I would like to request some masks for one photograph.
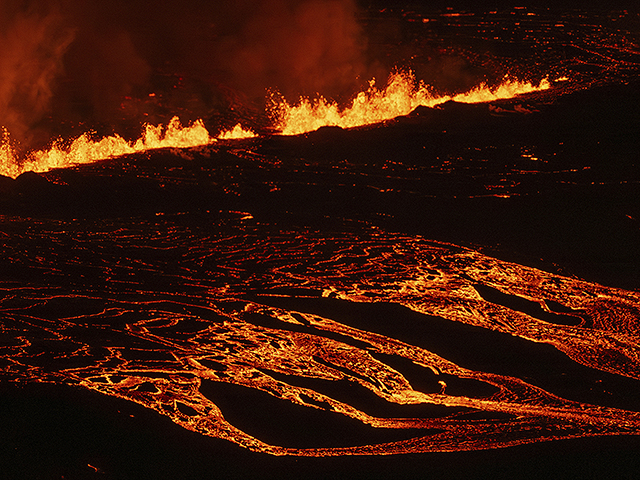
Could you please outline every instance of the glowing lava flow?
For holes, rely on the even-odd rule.
[[[507,79],[495,89],[483,84],[467,92],[451,96],[435,96],[428,85],[420,81],[417,85],[413,73],[397,72],[391,75],[384,89],[375,88],[375,80],[371,80],[369,89],[358,94],[350,106],[342,110],[336,102],[330,102],[323,97],[313,100],[303,98],[297,105],[290,105],[284,100],[274,100],[272,115],[277,128],[285,135],[296,135],[316,130],[324,126],[338,126],[344,128],[349,128],[377,123],[410,113],[419,106],[433,107],[451,100],[463,103],[478,103],[511,98],[521,94],[548,89],[551,85],[546,78],[537,87],[531,83]]]
[[[100,160],[152,149],[165,148],[185,148],[206,145],[214,142],[218,139],[211,137],[202,120],[197,120],[191,125],[186,127],[182,126],[178,117],[173,117],[166,127],[159,125],[155,126],[147,124],[141,137],[134,142],[128,142],[117,134],[93,141],[90,134],[86,133],[76,139],[68,146],[64,146],[61,140],[55,142],[50,149],[30,152],[22,162],[18,161],[9,141],[9,136],[6,130],[0,142],[0,174],[14,178],[27,171],[43,172],[56,168],[63,168],[77,164],[90,163]],[[232,130],[220,132],[219,139],[237,139],[255,136],[253,132],[243,129],[239,123]]]
[[[23,286],[13,280],[0,279],[0,380],[15,382],[54,382],[88,389],[141,404],[189,430],[229,441],[258,453],[302,456],[377,455],[478,450],[559,439],[609,435],[637,435],[640,431],[640,347],[640,293],[606,287],[491,258],[463,247],[375,230],[329,237],[311,230],[287,231],[229,216],[216,233],[163,216],[134,223],[120,220],[78,221],[7,222],[2,227],[12,233],[3,240],[0,260],[34,282]],[[167,269],[167,258],[183,258],[179,269]],[[68,283],[48,284],[54,274]]]

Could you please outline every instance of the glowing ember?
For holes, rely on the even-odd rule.
[[[26,171],[43,172],[56,168],[63,168],[77,164],[90,163],[100,160],[152,149],[167,148],[185,148],[209,144],[217,140],[211,137],[202,120],[198,120],[191,125],[186,127],[182,126],[178,117],[173,117],[166,127],[162,125],[155,126],[146,124],[141,137],[134,142],[128,142],[118,135],[110,136],[94,141],[88,132],[77,138],[69,146],[64,146],[61,140],[56,141],[50,149],[30,152],[22,162],[17,160],[14,150],[9,141],[9,133],[5,130],[0,141],[0,174],[14,178]],[[231,130],[222,132],[218,138],[224,139],[248,138],[256,135],[252,132],[244,129],[238,124]]]
[[[348,128],[377,123],[410,113],[419,106],[432,107],[450,100],[463,103],[478,103],[510,98],[521,94],[548,89],[551,83],[545,79],[537,87],[531,83],[506,79],[501,85],[494,89],[483,84],[468,92],[452,96],[435,96],[428,85],[420,81],[417,85],[413,74],[405,72],[396,72],[389,77],[386,87],[381,90],[375,87],[375,80],[371,80],[369,89],[358,94],[349,107],[341,110],[336,102],[330,102],[322,97],[315,100],[301,99],[298,105],[290,105],[286,101],[274,102],[272,113],[277,127],[285,135],[294,135],[313,131],[323,126],[337,126]]]

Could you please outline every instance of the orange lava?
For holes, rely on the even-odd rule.
[[[217,138],[220,140],[238,139],[253,138],[259,136],[250,130],[242,127],[241,124],[237,124],[233,129],[226,131],[221,132]]]
[[[275,128],[285,135],[296,135],[316,130],[323,126],[336,126],[348,128],[377,123],[410,113],[419,106],[432,107],[450,100],[465,103],[478,103],[510,98],[530,92],[548,89],[550,85],[549,80],[543,80],[539,85],[507,79],[495,89],[483,84],[465,93],[441,96],[434,95],[430,87],[421,81],[417,83],[414,74],[400,71],[391,74],[384,89],[378,89],[373,79],[368,89],[358,94],[348,108],[342,109],[334,102],[330,102],[323,97],[313,100],[303,99],[296,105],[290,105],[284,100],[278,101],[272,100],[271,114]],[[178,117],[173,117],[167,126],[146,124],[140,138],[134,142],[128,142],[117,134],[95,140],[90,133],[85,133],[66,146],[62,140],[55,141],[49,149],[30,152],[23,158],[18,158],[9,139],[9,132],[4,130],[0,139],[0,174],[14,178],[27,171],[42,172],[153,149],[164,148],[185,148],[210,144],[218,140],[242,139],[256,137],[255,133],[238,124],[230,130],[221,132],[216,138],[210,136],[202,120],[198,120],[189,126],[183,127]]]
[[[269,235],[242,223],[217,235],[198,237],[192,229],[159,218],[150,231],[149,225],[107,221],[92,224],[90,233],[77,229],[77,221],[30,223],[27,231],[6,236],[3,257],[18,265],[29,264],[44,278],[63,272],[84,283],[87,294],[45,283],[22,287],[11,281],[0,281],[0,307],[3,313],[0,378],[12,381],[54,382],[77,386],[138,403],[201,435],[224,439],[248,449],[265,454],[303,456],[378,455],[479,450],[578,437],[640,434],[640,413],[629,395],[618,396],[620,388],[636,388],[640,373],[640,293],[595,284],[496,259],[462,247],[377,230],[357,235],[343,234],[328,238],[308,230],[292,232],[268,230]],[[315,448],[268,440],[262,430],[237,422],[233,406],[211,391],[211,385],[241,387],[279,404],[285,426],[287,412],[305,410],[329,420],[339,418],[369,431],[408,432],[403,440],[340,443]],[[519,352],[508,369],[494,363],[477,363],[461,353],[478,339],[488,349],[497,349],[496,359],[510,359],[504,352]],[[96,244],[104,247],[100,267],[107,275],[102,286],[88,281]],[[496,302],[488,290],[539,306],[530,314]],[[279,291],[302,286],[325,297],[300,297],[290,306],[279,304],[288,297]],[[377,303],[396,325],[411,325],[411,335],[376,319],[375,310],[361,306]],[[166,271],[164,253],[169,250],[185,259],[179,273]],[[595,388],[610,393],[591,404],[580,397]],[[148,280],[176,286],[174,292],[149,291]],[[235,399],[244,415],[261,406]],[[573,322],[562,323],[554,311],[560,307]],[[351,385],[346,397],[330,385]],[[550,372],[549,355],[564,363]],[[381,414],[375,404],[393,408],[394,415]],[[122,258],[119,245],[128,245],[131,258]],[[352,427],[332,433],[338,441]],[[561,371],[567,383],[552,380]],[[624,399],[620,406],[611,405],[609,399]],[[72,308],[73,315],[60,318],[65,309]],[[154,249],[146,248],[152,231]],[[144,273],[130,274],[144,264]],[[376,399],[362,405],[358,398]],[[433,342],[423,335],[437,334]],[[541,364],[530,370],[531,361]]]
[[[338,126],[344,128],[349,128],[382,122],[399,116],[406,115],[419,106],[433,107],[451,100],[463,103],[478,103],[511,98],[523,94],[550,88],[550,82],[545,79],[537,86],[531,83],[508,79],[496,88],[490,88],[487,84],[483,84],[467,92],[451,96],[447,95],[442,96],[434,95],[431,88],[422,81],[417,83],[414,74],[400,71],[391,74],[384,89],[378,89],[375,85],[375,80],[370,81],[370,85],[367,91],[360,92],[349,107],[341,110],[336,102],[330,102],[323,97],[313,100],[302,97],[297,105],[291,105],[284,100],[275,101],[272,109],[275,125],[284,135],[296,135],[316,130],[324,126]]]
[[[23,161],[18,159],[9,141],[9,135],[6,129],[0,142],[0,174],[14,178],[27,171],[44,172],[52,169],[68,167],[79,164],[90,163],[100,160],[143,151],[162,148],[184,148],[205,145],[215,142],[216,138],[211,137],[202,120],[198,120],[188,126],[183,126],[176,115],[166,126],[160,125],[155,126],[146,124],[141,137],[134,142],[128,142],[117,134],[96,140],[92,139],[91,134],[86,133],[77,138],[68,146],[63,145],[62,140],[58,140],[47,150],[40,150],[28,153]],[[217,139],[236,139],[256,136],[253,132],[243,129],[239,123],[233,129],[221,132]]]

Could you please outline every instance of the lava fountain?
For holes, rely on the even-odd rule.
[[[507,78],[496,89],[482,84],[466,92],[453,95],[436,95],[430,86],[421,81],[417,83],[414,75],[410,72],[396,71],[390,75],[385,88],[376,88],[375,80],[371,80],[368,89],[357,94],[349,107],[341,109],[336,102],[331,102],[321,96],[314,100],[303,98],[293,106],[283,99],[277,99],[275,94],[271,96],[270,114],[274,128],[283,135],[296,135],[316,130],[324,126],[338,126],[342,128],[349,128],[378,123],[408,114],[419,106],[433,107],[448,101],[467,103],[479,103],[511,98],[520,95],[550,88],[550,83],[546,78],[537,85]],[[142,136],[134,142],[129,142],[117,134],[94,140],[90,133],[85,133],[66,146],[63,140],[56,140],[48,150],[40,150],[28,153],[23,160],[19,160],[9,141],[9,134],[5,131],[0,148],[0,174],[14,178],[26,171],[43,172],[56,168],[62,168],[142,151],[161,148],[186,148],[209,144],[219,140],[250,138],[257,136],[253,131],[244,128],[238,123],[233,129],[222,131],[216,138],[211,137],[202,120],[198,120],[189,126],[183,127],[176,115],[166,126],[145,124]]]
[[[22,162],[17,159],[16,154],[9,141],[9,135],[6,129],[0,146],[0,174],[14,178],[27,171],[43,172],[56,168],[63,168],[78,164],[89,163],[105,159],[148,150],[164,148],[185,148],[205,145],[215,142],[217,138],[225,140],[247,138],[255,136],[253,132],[244,128],[239,124],[230,130],[221,132],[218,137],[211,137],[202,120],[198,120],[188,126],[183,126],[176,115],[166,126],[145,124],[143,134],[134,142],[129,142],[117,134],[93,140],[90,133],[85,133],[73,141],[66,147],[63,140],[58,138],[48,150],[40,150],[28,153]]]
[[[479,103],[511,98],[519,95],[550,88],[549,79],[542,80],[537,86],[530,82],[523,82],[507,78],[495,89],[483,83],[469,91],[453,95],[436,95],[430,86],[421,81],[416,84],[415,76],[409,72],[397,71],[390,75],[385,87],[380,89],[375,86],[375,79],[370,81],[368,89],[357,94],[349,107],[341,109],[338,104],[321,97],[314,100],[303,98],[294,106],[284,100],[272,97],[272,115],[276,127],[285,135],[296,135],[316,130],[324,126],[338,126],[344,128],[349,128],[378,123],[408,114],[419,106],[432,107],[450,101],[465,103]]]

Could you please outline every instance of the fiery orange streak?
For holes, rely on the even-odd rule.
[[[371,81],[368,89],[358,94],[349,107],[341,110],[336,102],[330,102],[323,97],[313,100],[302,98],[297,105],[291,105],[284,100],[274,102],[272,109],[275,125],[283,135],[296,135],[316,130],[324,126],[338,126],[344,128],[349,128],[377,123],[410,113],[419,106],[433,107],[450,100],[463,103],[478,103],[510,98],[526,93],[548,89],[551,83],[545,79],[537,87],[531,83],[507,79],[495,89],[483,84],[467,92],[451,96],[435,96],[429,86],[422,82],[417,83],[413,74],[405,72],[396,72],[391,74],[384,89],[378,89],[375,85],[375,80]]]
[[[61,140],[56,141],[49,150],[40,150],[28,153],[24,161],[19,161],[9,141],[9,133],[5,131],[0,141],[0,174],[14,178],[27,171],[43,172],[56,168],[63,168],[78,164],[90,163],[100,160],[152,149],[167,148],[184,148],[205,145],[215,142],[216,138],[211,137],[202,120],[198,120],[191,125],[186,127],[182,126],[178,117],[173,117],[166,127],[162,125],[153,126],[148,124],[144,126],[144,131],[140,138],[134,142],[128,142],[117,134],[97,140],[93,140],[88,132],[77,138],[68,146],[63,146]],[[221,132],[217,139],[235,139],[256,136],[253,132],[243,129],[239,123],[232,130]]]

